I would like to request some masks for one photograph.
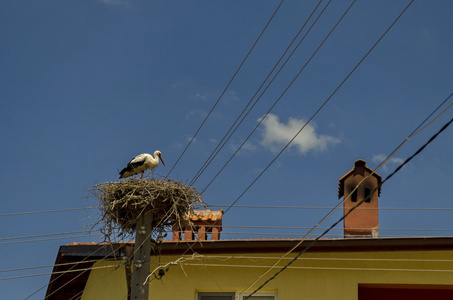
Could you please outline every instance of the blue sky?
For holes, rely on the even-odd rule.
[[[141,0],[29,1],[5,0],[0,11],[0,88],[2,174],[2,214],[96,206],[88,191],[96,183],[117,180],[118,172],[135,155],[160,149],[167,166],[159,166],[155,174],[166,176],[224,89],[278,5],[277,1],[150,1]],[[338,179],[352,168],[356,159],[365,159],[369,167],[374,168],[389,154],[452,92],[453,68],[452,1],[416,1],[289,147],[239,200],[236,205],[331,207],[337,204]],[[215,205],[231,205],[263,170],[294,134],[335,90],[410,1],[387,1],[357,1],[336,29],[232,161],[203,194],[203,201]],[[262,83],[318,2],[286,0],[282,5],[259,42],[193,142],[171,173],[169,178],[189,183]],[[453,129],[449,128],[381,188],[380,207],[405,210],[381,210],[380,225],[383,229],[453,229],[452,210],[407,210],[411,208],[452,208]],[[0,217],[1,270],[53,265],[60,244],[100,241],[100,236],[76,237],[87,233],[66,235],[67,239],[8,244],[15,237],[86,231],[96,217],[96,209],[63,212]],[[291,82],[350,4],[350,1],[333,1],[284,68],[217,157],[195,183],[197,190],[203,190]],[[224,238],[294,237],[307,231],[284,228],[249,228],[245,226],[306,227],[314,226],[328,211],[319,209],[281,209],[233,207],[224,217]],[[448,111],[434,123],[410,140],[379,173],[384,177],[420,147],[452,117],[452,111]],[[47,284],[49,275],[0,281],[1,294],[10,299],[23,299]],[[381,235],[452,235],[452,231],[388,231]],[[1,272],[0,278],[52,272],[50,267],[20,272]],[[329,226],[342,215],[335,213],[324,225]],[[44,289],[29,299],[43,299]],[[32,239],[49,239],[57,235]],[[256,235],[235,232],[261,233]],[[452,98],[441,109],[452,103]]]

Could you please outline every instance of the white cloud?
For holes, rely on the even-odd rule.
[[[201,118],[206,116],[207,114],[208,113],[204,111],[199,109],[195,109],[188,111],[185,115],[185,120],[190,119],[194,117]]]
[[[208,100],[213,100],[211,101],[217,100],[220,95],[220,93],[214,92],[197,92],[193,97],[193,99],[205,101]],[[223,95],[221,99],[221,103],[228,104],[234,103],[238,101],[239,97],[235,91],[228,91],[223,94]]]
[[[251,152],[255,150],[256,150],[257,146],[250,142],[251,141],[246,141],[242,146],[238,153],[238,154],[242,154],[247,152]],[[240,144],[238,143],[232,142],[229,144],[229,148],[232,153],[237,151],[236,150],[239,148]]]
[[[205,94],[200,93],[196,93],[194,97],[195,99],[200,100],[205,100],[207,99],[209,95],[205,93]]]
[[[228,104],[231,103],[237,102],[240,99],[235,91],[228,91],[228,92],[224,94],[223,98],[224,102]]]
[[[280,151],[294,136],[302,127],[306,123],[303,119],[290,118],[286,124],[279,121],[279,116],[270,113],[263,121],[264,129],[262,132],[262,139],[259,143],[266,148],[274,152]],[[300,153],[305,154],[309,151],[316,151],[320,152],[326,150],[328,146],[334,145],[340,142],[340,139],[330,136],[317,134],[314,126],[308,123],[291,144],[290,147],[295,147]]]
[[[249,151],[254,151],[256,148],[256,146],[250,142],[248,141],[246,142],[245,142],[241,149]]]
[[[396,157],[392,157],[383,167],[385,171],[390,164],[396,165],[399,165],[403,163],[405,160],[401,158]],[[387,157],[387,155],[381,154],[376,154],[378,155],[373,155],[372,161],[377,164],[379,164],[384,161]]]

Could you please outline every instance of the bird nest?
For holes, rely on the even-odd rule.
[[[132,237],[135,232],[137,220],[143,214],[151,212],[153,216],[153,228],[158,231],[164,231],[166,227],[176,225],[181,227],[186,221],[191,212],[197,207],[203,203],[201,199],[201,194],[194,188],[172,180],[144,179],[137,179],[133,178],[117,182],[108,182],[95,185],[92,191],[94,195],[100,202],[101,217],[98,223],[101,227],[101,231],[107,239],[115,238],[122,239]]]

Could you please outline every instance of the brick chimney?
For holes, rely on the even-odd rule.
[[[202,210],[195,211],[189,216],[189,220],[188,224],[184,227],[184,238],[182,238],[182,229],[178,226],[173,226],[173,233],[172,240],[175,241],[182,240],[187,241],[191,241],[195,240],[202,241],[208,240],[208,236],[210,235],[212,240],[220,240],[220,233],[222,230],[222,222],[223,210],[213,211],[208,209]]]
[[[364,160],[359,159],[355,163],[354,168],[340,178],[339,183],[338,197],[346,199],[343,204],[344,212],[344,216],[348,213],[350,209],[370,195],[372,196],[364,202],[344,219],[344,238],[363,237],[379,237],[379,222],[378,199],[381,192],[380,187],[374,194],[373,192],[379,185],[381,181],[381,176],[375,173],[361,184],[355,192],[351,193],[361,181],[374,171],[367,167]]]

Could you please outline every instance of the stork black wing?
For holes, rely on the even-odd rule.
[[[135,158],[131,160],[124,169],[121,170],[119,174],[120,176],[120,178],[125,178],[123,177],[124,173],[133,171],[136,168],[144,164],[145,160],[146,159],[139,159]]]

